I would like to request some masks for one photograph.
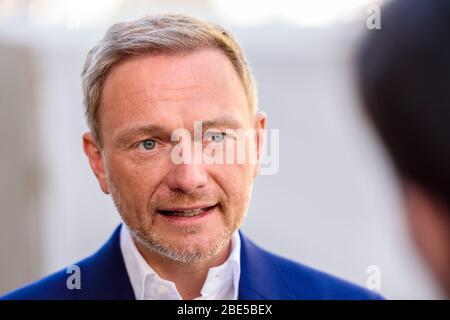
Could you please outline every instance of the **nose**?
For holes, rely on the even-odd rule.
[[[199,164],[187,164],[183,163],[174,166],[172,170],[169,174],[167,178],[167,184],[169,188],[173,191],[183,192],[188,194],[192,193],[197,189],[207,184],[208,178],[207,173],[203,165]]]

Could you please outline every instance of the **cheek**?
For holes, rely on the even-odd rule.
[[[235,208],[232,210],[240,210],[246,206],[248,201],[248,198],[253,180],[252,175],[252,167],[248,165],[222,165],[216,167],[212,175],[219,186],[224,192],[226,196],[228,206]]]
[[[136,203],[147,203],[149,198],[158,184],[160,177],[157,175],[162,173],[162,169],[154,170],[150,164],[141,163],[137,163],[125,157],[115,156],[111,158],[108,170],[110,181],[121,194],[121,196]]]

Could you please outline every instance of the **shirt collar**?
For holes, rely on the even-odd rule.
[[[126,225],[123,222],[120,237],[120,245],[126,268],[136,299],[141,300],[158,300],[163,299],[182,300],[173,282],[163,279],[157,274],[145,260],[138,250]],[[206,280],[201,291],[201,296],[195,299],[203,300],[206,299],[211,300],[215,299],[232,300],[236,300],[238,296],[238,292],[240,273],[240,255],[241,247],[240,238],[237,230],[232,234],[231,241],[231,251],[229,257],[224,263],[209,270]]]

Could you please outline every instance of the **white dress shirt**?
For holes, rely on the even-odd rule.
[[[182,298],[173,282],[163,279],[154,271],[139,252],[126,225],[122,223],[120,238],[120,245],[126,268],[135,296],[137,300],[181,300]],[[220,299],[227,300],[237,300],[240,274],[240,238],[237,230],[231,236],[231,251],[227,260],[221,265],[210,269],[201,291],[201,295],[193,300],[216,300]]]

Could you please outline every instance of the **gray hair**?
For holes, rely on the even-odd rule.
[[[207,48],[216,48],[220,50],[229,58],[242,82],[251,114],[255,114],[257,107],[257,97],[256,86],[247,60],[242,50],[231,34],[219,26],[186,15],[153,15],[129,22],[115,23],[107,32],[103,39],[93,48],[88,53],[82,73],[82,86],[84,98],[85,113],[88,125],[98,143],[102,146],[99,112],[101,101],[101,93],[106,76],[112,67],[120,61],[130,56],[149,54],[173,54],[183,52],[192,52],[196,50]]]

